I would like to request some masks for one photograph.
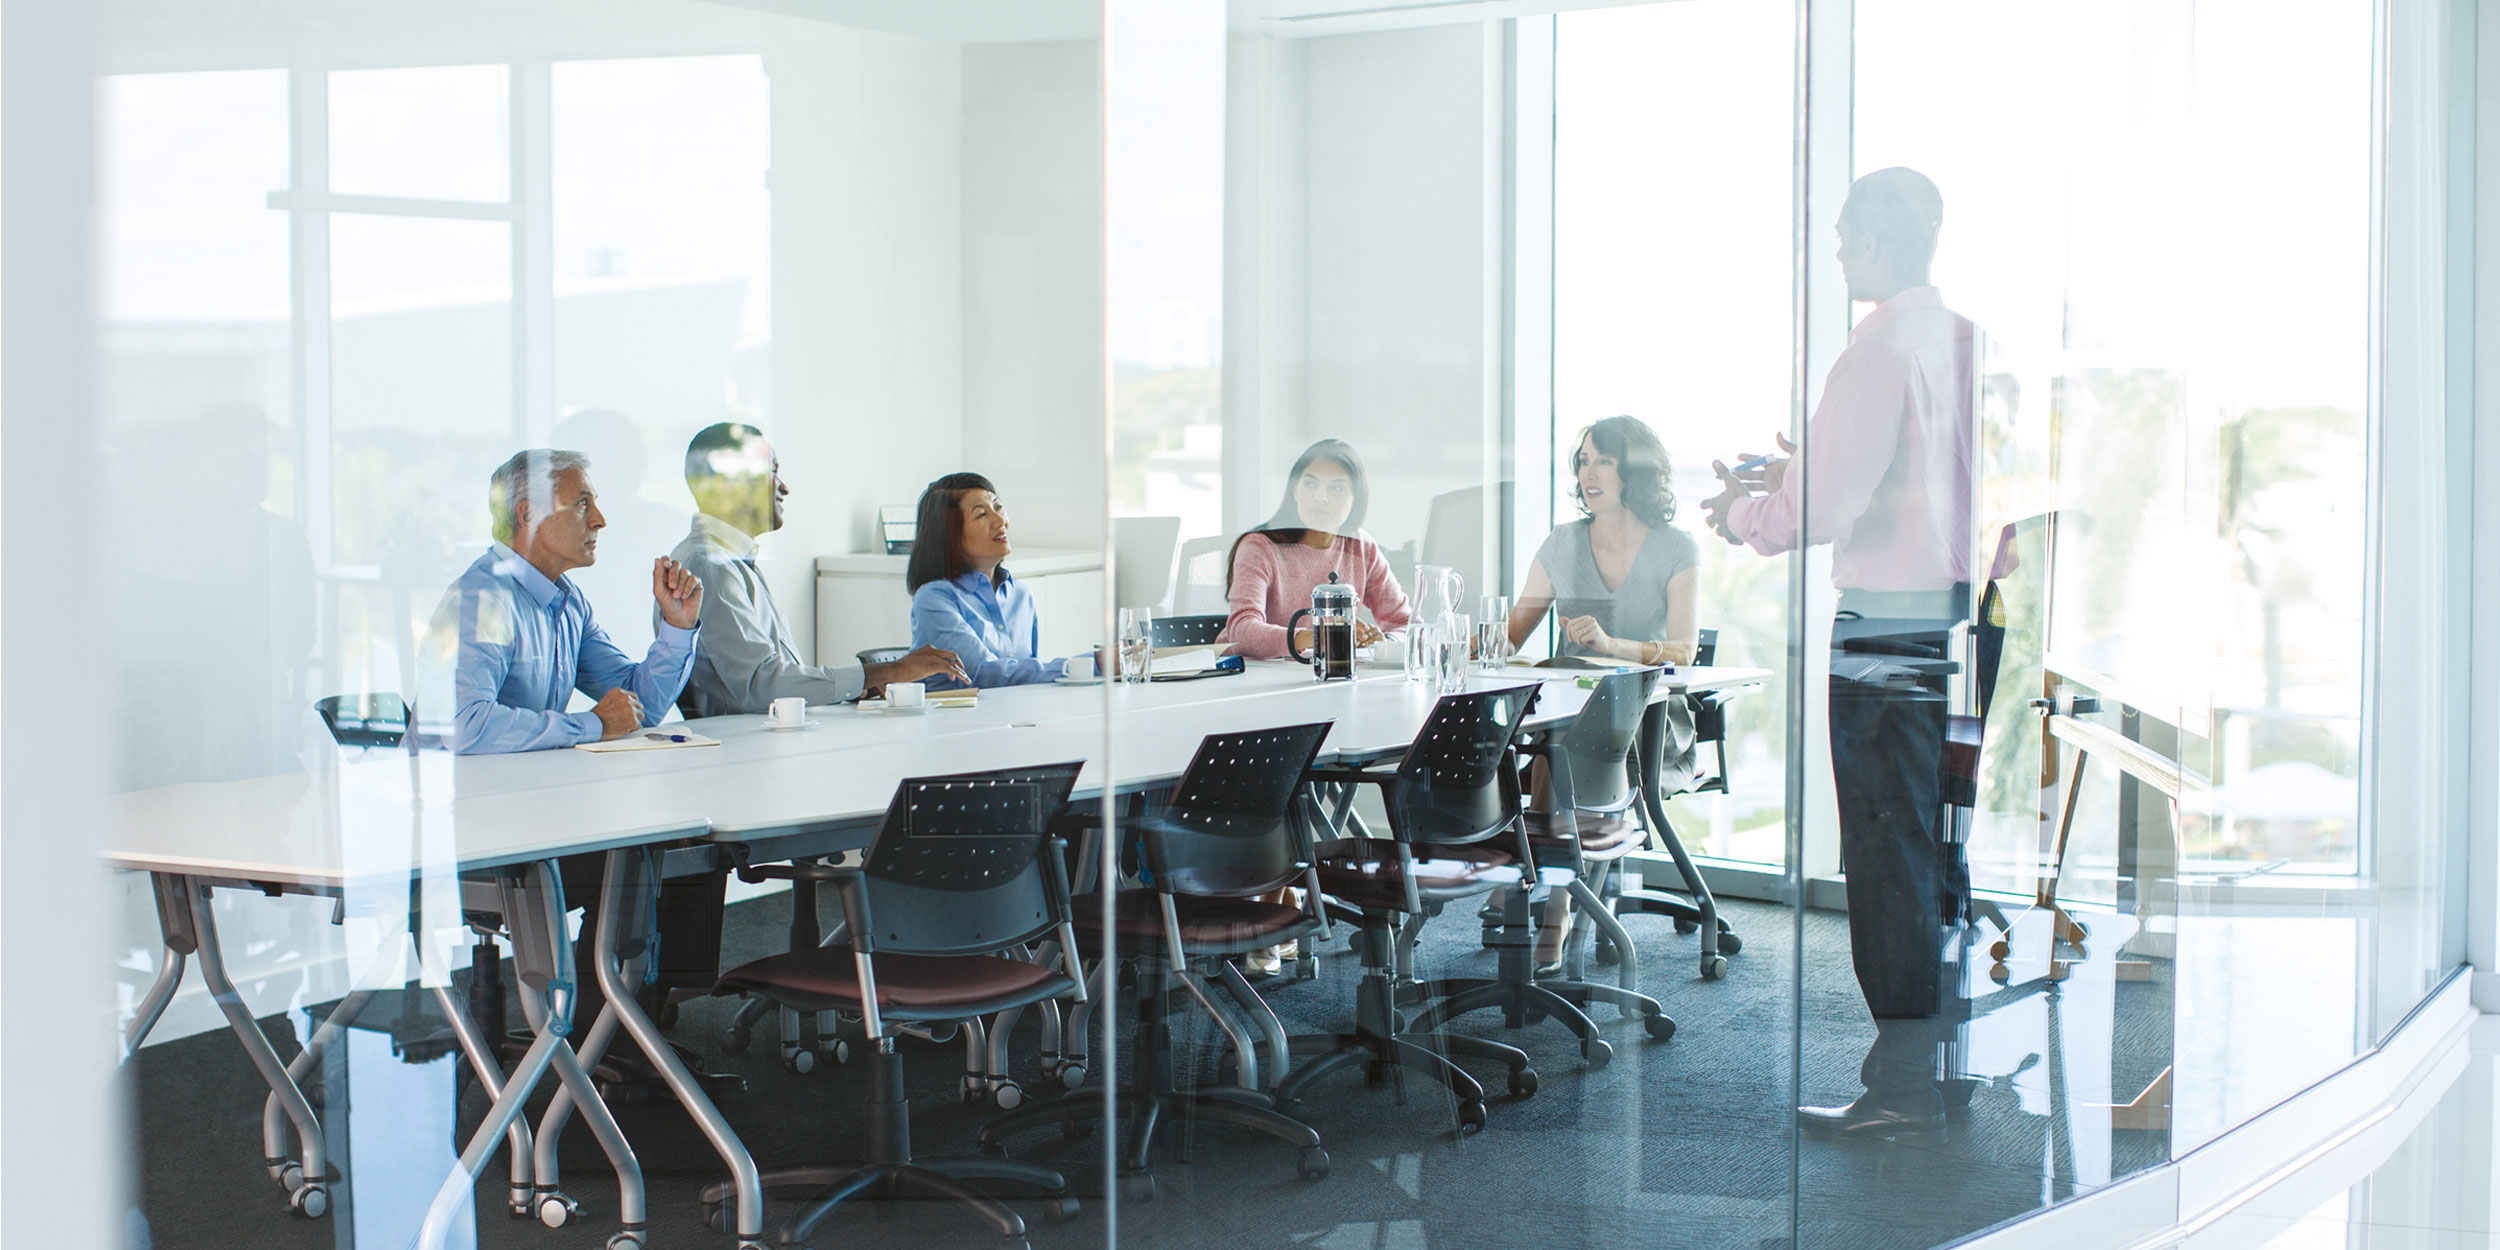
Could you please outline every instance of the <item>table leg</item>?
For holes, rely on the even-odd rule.
[[[141,1003],[125,1035],[125,1058],[135,1053],[158,1022],[180,984],[185,968],[186,957],[198,948],[187,898],[188,879],[177,874],[151,873],[151,889],[159,917],[163,956],[158,976]]]
[[[625,978],[618,944],[628,932],[642,933],[658,892],[658,873],[647,848],[620,848],[607,852],[597,939],[594,945],[595,974],[610,1009],[732,1172],[736,1196],[734,1231],[742,1247],[763,1245],[763,1196],[757,1164],[731,1127],[686,1068],[655,1023],[645,1014]],[[598,1104],[594,1093],[585,1090],[575,1096],[584,1101],[586,1117]]]
[[[459,1164],[431,1202],[417,1241],[420,1250],[442,1250],[453,1223],[500,1138],[507,1136],[538,1083],[551,1071],[584,1107],[583,1118],[618,1174],[621,1230],[608,1241],[611,1250],[644,1245],[646,1196],[638,1161],[565,1038],[570,1031],[574,999],[572,948],[565,932],[562,886],[554,861],[540,861],[529,866],[530,884],[502,883],[503,912],[512,937],[524,1009],[531,1016],[538,1035],[460,1156]],[[568,1221],[573,1209],[568,1203],[556,1225]],[[544,1198],[539,1208],[542,1221],[551,1219]]]
[[[182,878],[181,897],[197,939],[202,977],[230,1028],[296,1130],[301,1147],[301,1186],[289,1192],[289,1208],[312,1219],[326,1214],[329,1206],[326,1139],[315,1113],[227,976],[207,888],[194,879]],[[287,1162],[282,1157],[267,1160],[272,1169],[282,1169]]]
[[[323,1020],[294,1059],[287,1064],[286,1073],[300,1089],[344,1029],[352,1025],[379,991],[375,987],[353,989]],[[272,1176],[291,1192],[298,1187],[298,1179],[293,1181],[285,1174],[294,1164],[285,1157],[286,1118],[278,1095],[274,1092],[265,1100],[262,1121],[264,1156]]]
[[[449,985],[443,985],[432,990],[474,1075],[490,1100],[500,1099],[504,1085],[502,1070],[492,1044]],[[523,1218],[533,1214],[532,1138],[526,1123],[517,1118],[507,1132],[511,1158],[508,1206],[514,1216]],[[481,951],[492,952],[490,944]]]

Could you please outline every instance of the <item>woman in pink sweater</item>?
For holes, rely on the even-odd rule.
[[[1353,587],[1359,602],[1374,619],[1357,623],[1357,645],[1371,645],[1386,631],[1403,628],[1411,617],[1407,599],[1376,544],[1360,528],[1368,500],[1368,487],[1360,460],[1349,444],[1330,438],[1312,445],[1294,463],[1284,500],[1268,523],[1244,534],[1232,548],[1227,589],[1232,612],[1218,641],[1229,645],[1229,652],[1250,658],[1284,658],[1291,651],[1307,651],[1311,641],[1308,625],[1287,640],[1285,624],[1296,610],[1309,607],[1312,588],[1331,576]]]

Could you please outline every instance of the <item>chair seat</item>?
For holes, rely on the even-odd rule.
[[[1410,869],[1419,893],[1426,902],[1445,901],[1516,884],[1522,879],[1516,855],[1489,843],[1435,844],[1420,847]],[[1403,910],[1405,894],[1399,879],[1400,867],[1387,844],[1353,842],[1349,853],[1322,856],[1316,863],[1322,889],[1342,902],[1361,908]]]
[[[1317,923],[1299,907],[1253,899],[1176,895],[1173,899],[1185,954],[1217,956],[1235,954],[1291,941],[1317,928]],[[1165,934],[1157,890],[1123,890],[1114,895],[1114,927],[1123,950],[1152,955],[1164,952]],[[1100,894],[1078,897],[1073,917],[1080,943],[1099,947],[1101,933]]]
[[[1598,813],[1582,812],[1577,814],[1576,836],[1581,854],[1587,858],[1603,860],[1617,858],[1640,846],[1642,832],[1639,826],[1621,813]],[[1566,813],[1530,811],[1523,814],[1532,847],[1543,863],[1548,851],[1567,852],[1575,834],[1575,823]]]
[[[994,955],[936,957],[882,952],[872,956],[879,1012],[900,1019],[954,1019],[986,1014],[1072,992],[1075,983],[1053,968]],[[716,983],[714,994],[757,993],[803,1012],[859,1006],[860,996],[853,950],[845,944],[766,956],[729,970]]]

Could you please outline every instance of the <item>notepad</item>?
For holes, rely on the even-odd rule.
[[[575,749],[595,753],[623,752],[719,746],[720,740],[680,728],[650,730],[611,740],[576,744]]]
[[[979,688],[965,687],[940,691],[929,691],[923,696],[930,709],[956,709],[977,707]],[[862,698],[853,705],[858,709],[865,711],[880,711],[893,710],[888,700],[881,698]]]
[[[1150,669],[1153,676],[1179,675],[1202,672],[1216,668],[1222,656],[1222,646],[1202,645],[1203,646],[1157,649]]]

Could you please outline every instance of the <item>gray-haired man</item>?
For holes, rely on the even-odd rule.
[[[452,750],[463,753],[517,752],[620,737],[660,720],[689,677],[703,596],[702,582],[671,559],[655,559],[652,585],[660,619],[653,644],[640,663],[631,662],[596,623],[589,604],[565,573],[594,563],[599,530],[606,524],[587,476],[588,460],[577,452],[541,449],[519,452],[495,471],[489,483],[494,542],[456,581],[434,614],[431,645],[451,665]],[[575,688],[599,701],[590,711],[567,714],[563,708]]]

